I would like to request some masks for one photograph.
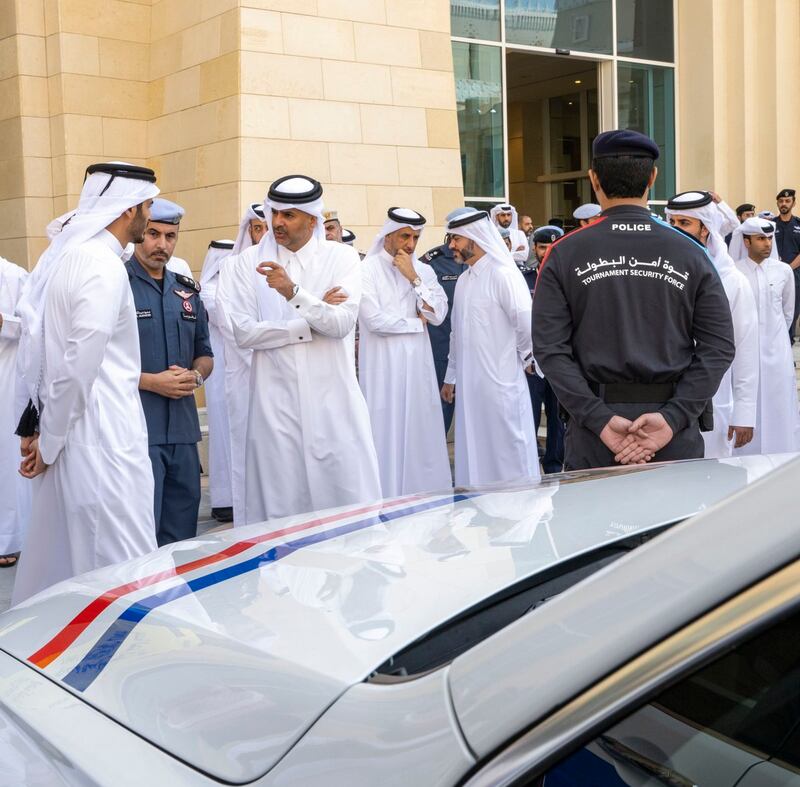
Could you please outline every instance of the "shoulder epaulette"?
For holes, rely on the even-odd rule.
[[[182,274],[175,274],[176,281],[180,284],[184,286],[192,289],[198,294],[201,290],[200,284],[193,279]]]

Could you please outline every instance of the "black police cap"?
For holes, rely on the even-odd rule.
[[[785,188],[787,189],[783,189],[777,194],[776,199],[784,198],[785,197],[789,197],[794,198],[796,194],[795,189],[791,189]]]
[[[654,141],[650,137],[633,130],[622,129],[604,132],[595,137],[592,147],[592,155],[595,159],[600,158],[626,156],[649,158],[655,160],[659,158],[660,150]]]
[[[755,211],[755,205],[748,203],[743,203],[736,208],[735,211],[738,216],[746,212]]]
[[[668,210],[677,211],[684,209],[690,209],[702,207],[711,203],[713,198],[710,192],[694,190],[680,193],[675,195],[669,199],[667,206]]]
[[[322,197],[323,191],[321,184],[315,179],[302,175],[289,175],[278,179],[271,184],[268,193],[268,199],[275,202],[300,205],[314,202]],[[305,181],[307,188],[294,189],[294,188],[282,190],[282,186],[293,180],[298,180],[292,186],[302,185],[299,181]]]
[[[554,242],[562,236],[557,233],[551,228],[540,228],[533,233],[532,237],[534,244],[550,244]]]

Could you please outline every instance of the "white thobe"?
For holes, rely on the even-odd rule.
[[[385,497],[451,488],[452,484],[439,392],[431,347],[425,324],[418,313],[433,325],[440,325],[448,312],[447,297],[431,267],[414,259],[414,268],[423,283],[416,290],[394,265],[392,257],[385,251],[366,257],[362,264],[362,294],[359,315],[359,382],[368,406],[379,466],[382,491]]]
[[[64,254],[52,276],[44,307],[44,344],[39,447],[47,469],[33,481],[33,498],[30,522],[16,576],[13,598],[15,604],[56,582],[90,570],[146,554],[156,549],[153,503],[153,474],[148,452],[147,428],[138,389],[141,370],[136,312],[128,276],[121,259],[122,248],[114,236],[104,230],[94,238]]]
[[[266,279],[254,271],[261,259],[258,245],[244,251],[231,269],[224,307],[239,346],[253,351],[250,379],[250,400],[246,436],[245,523],[381,498],[377,461],[366,403],[357,382],[349,337],[354,327],[361,297],[361,263],[355,250],[343,244],[313,238],[295,254],[280,246],[277,259],[300,291],[289,301],[267,285]],[[349,295],[345,303],[334,306],[321,301],[326,292],[337,285]]]
[[[456,285],[451,320],[450,354],[445,383],[455,384],[456,422],[455,445],[455,481],[457,486],[473,486],[541,477],[530,396],[524,369],[532,362],[531,319],[532,304],[529,292],[518,270],[501,264],[485,255],[460,276]]]
[[[221,266],[216,301],[216,306],[220,316],[219,326],[223,341],[225,358],[225,387],[230,439],[232,502],[235,526],[245,525],[245,511],[246,467],[245,452],[250,394],[250,378],[253,349],[238,347],[228,314],[236,310],[236,283],[239,278],[252,275],[252,263],[248,260],[242,260],[240,255],[231,255],[225,259],[225,264]]]
[[[746,278],[738,269],[731,267],[719,274],[730,305],[734,333],[735,351],[734,361],[725,373],[712,400],[714,427],[712,431],[703,433],[706,458],[725,458],[731,456],[734,442],[728,439],[729,426],[755,427],[759,374],[758,319],[756,305]]]
[[[214,367],[210,376],[206,379],[205,386],[209,447],[209,493],[212,508],[224,508],[233,506],[231,471],[231,437],[225,388],[226,384],[226,349],[222,329],[224,317],[217,305],[217,299],[221,270],[227,264],[228,258],[220,260],[218,272],[212,277],[204,281],[200,294],[208,316],[209,336],[214,359]]]
[[[166,264],[166,268],[172,272],[181,275],[183,275],[191,279],[194,279],[194,275],[187,261],[181,258],[173,256]]]
[[[14,314],[27,273],[24,269],[0,257],[0,313],[3,323],[0,327],[0,555],[5,555],[19,551],[29,515],[31,483],[17,473],[20,463],[20,442],[14,432],[26,400],[21,398],[22,386],[17,370],[17,352],[21,330],[20,319]]]
[[[735,455],[745,454],[750,455],[800,451],[800,418],[798,414],[797,387],[792,349],[787,332],[793,317],[795,294],[793,273],[788,265],[778,260],[768,259],[758,265],[748,258],[736,262],[737,267],[747,279],[755,297],[758,314],[758,327],[760,374],[754,438],[748,445],[735,451]]]
[[[521,230],[510,227],[509,229],[510,233],[511,251],[513,259],[520,265],[526,265],[530,251],[528,238],[526,234]],[[522,245],[523,250],[516,250]]]

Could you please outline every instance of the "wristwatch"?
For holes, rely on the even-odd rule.
[[[299,284],[294,284],[291,297],[290,300],[294,298],[297,294],[298,293],[300,288]]]
[[[411,283],[413,288],[417,288],[421,286],[422,285],[422,281],[420,277],[416,277]]]
[[[195,377],[196,386],[199,387],[203,386],[204,382],[203,375],[196,369],[193,370]]]

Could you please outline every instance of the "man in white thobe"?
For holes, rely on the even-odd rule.
[[[19,442],[15,432],[24,404],[20,402],[21,384],[17,368],[17,353],[21,330],[20,318],[16,313],[24,282],[28,274],[22,267],[0,257],[0,568],[15,565],[29,517],[30,497],[30,482],[22,478],[17,471],[20,459]]]
[[[519,265],[523,265],[527,262],[530,250],[528,238],[525,232],[519,229],[519,222],[516,208],[508,203],[494,206],[491,211],[491,219],[498,228],[508,229],[510,233],[511,251],[514,261]]]
[[[792,323],[795,301],[795,284],[791,268],[779,259],[774,239],[775,223],[761,218],[748,218],[733,232],[730,249],[737,268],[746,278],[753,292],[758,312],[758,330],[760,371],[754,440],[734,454],[764,454],[800,451],[800,422],[796,381],[792,349],[787,330]]]
[[[415,251],[425,220],[418,212],[403,208],[390,208],[387,219],[362,264],[362,294],[359,312],[359,381],[368,406],[378,460],[383,496],[390,497],[431,490],[445,490],[452,485],[445,433],[439,405],[439,391],[426,324],[440,325],[448,314],[447,298],[432,268],[417,259]]]
[[[227,313],[225,299],[235,280],[234,269],[238,263],[246,267],[249,263],[239,263],[239,255],[261,241],[267,229],[263,205],[259,203],[251,203],[244,214],[230,255],[220,262],[219,277],[215,300],[215,305],[218,319],[217,324],[222,337],[225,360],[224,389],[228,417],[231,464],[232,514],[235,526],[244,524],[246,475],[245,448],[250,389],[250,372],[252,357],[252,349],[240,347],[237,343]]]
[[[153,475],[149,459],[147,429],[138,389],[141,369],[137,320],[130,284],[121,257],[125,244],[142,242],[152,200],[158,193],[153,170],[115,162],[89,166],[77,210],[69,223],[53,240],[26,281],[18,311],[22,319],[21,369],[31,401],[20,423],[23,457],[19,472],[34,480],[31,517],[20,560],[12,599],[15,604],[59,581],[84,572],[144,554],[156,548],[153,508]]]
[[[449,363],[441,393],[443,400],[456,403],[455,482],[457,486],[472,486],[539,478],[540,472],[531,403],[525,374],[534,372],[531,333],[531,296],[524,279],[486,211],[472,211],[449,222],[447,228],[455,259],[470,266],[456,284],[452,314]]]
[[[755,302],[745,277],[738,271],[729,254],[721,231],[731,221],[719,205],[726,205],[713,192],[691,191],[674,196],[669,202],[665,212],[670,223],[692,237],[707,248],[711,260],[719,275],[730,306],[734,332],[735,350],[734,361],[726,372],[713,399],[713,431],[703,433],[706,458],[729,458],[734,448],[741,448],[752,440],[756,423],[756,409],[759,371],[758,352],[758,320]]]
[[[209,491],[213,517],[219,522],[229,522],[233,520],[233,508],[231,472],[231,436],[225,388],[226,372],[225,346],[222,330],[222,316],[217,306],[217,297],[221,266],[232,252],[234,240],[213,240],[209,245],[202,269],[200,281],[201,286],[200,295],[208,315],[209,337],[214,359],[214,370],[205,382],[209,448]]]
[[[264,204],[269,228],[261,243],[238,255],[223,306],[239,347],[253,350],[246,444],[246,471],[245,523],[252,523],[278,517],[379,499],[381,495],[377,458],[372,438],[367,407],[356,378],[348,336],[354,328],[361,297],[361,264],[353,248],[324,239],[322,187],[316,180],[301,176],[288,176],[272,183]]]

